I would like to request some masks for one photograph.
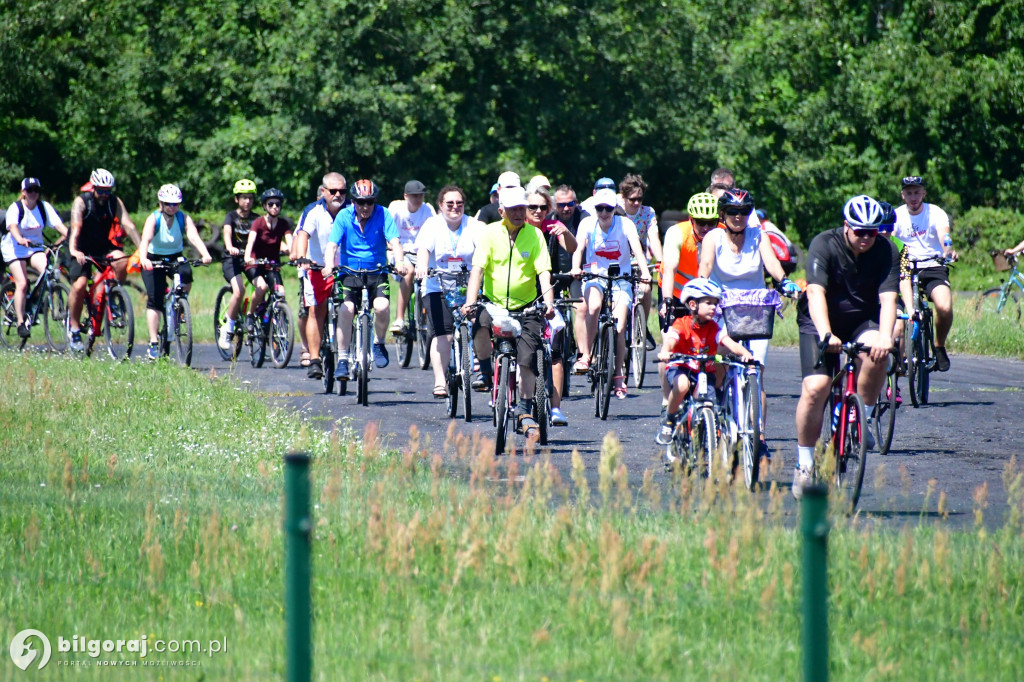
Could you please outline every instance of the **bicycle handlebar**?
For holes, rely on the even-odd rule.
[[[869,349],[869,346],[860,342],[844,342],[841,347],[840,352],[844,353],[848,358],[852,358],[862,352]],[[818,357],[814,369],[820,368],[824,363],[826,353],[829,346],[829,340],[834,336],[830,333],[827,333],[822,341],[818,343],[819,351]]]

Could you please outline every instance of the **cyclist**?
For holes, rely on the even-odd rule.
[[[448,368],[455,325],[452,313],[446,301],[444,292],[454,289],[456,284],[452,275],[426,276],[429,268],[450,272],[469,271],[477,242],[485,225],[479,221],[466,215],[464,211],[466,199],[465,192],[455,184],[442,187],[437,198],[440,213],[428,219],[423,225],[416,239],[417,259],[416,277],[423,281],[422,292],[428,327],[431,339],[430,346],[431,365],[434,375],[433,397],[440,399],[448,398],[445,373]]]
[[[482,282],[484,298],[511,311],[521,310],[535,300],[538,282],[546,305],[545,317],[550,320],[554,315],[554,299],[550,279],[551,261],[540,230],[526,223],[527,198],[524,188],[515,187],[501,190],[499,197],[502,221],[486,226],[476,247],[463,313],[469,315],[476,303]],[[539,314],[529,314],[522,320],[522,334],[517,340],[518,388],[520,398],[516,412],[516,421],[520,429],[529,437],[537,433],[538,425],[532,418],[534,389],[537,376],[536,356],[541,344],[544,321]],[[478,388],[490,391],[493,379],[491,356],[491,315],[485,310],[480,310],[475,320],[473,332],[475,350],[480,363],[481,376]]]
[[[251,179],[239,179],[233,186],[234,200],[238,207],[226,214],[222,229],[222,233],[225,252],[222,268],[224,279],[231,286],[232,292],[228,303],[226,324],[222,327],[218,345],[224,350],[231,349],[231,340],[242,304],[244,293],[244,251],[252,224],[256,217],[252,210],[256,199],[256,185]]]
[[[29,338],[30,331],[24,320],[25,297],[28,289],[27,264],[41,274],[46,268],[46,255],[42,245],[44,228],[48,226],[57,230],[65,239],[69,232],[52,206],[40,198],[41,184],[37,178],[27,177],[22,180],[19,199],[8,208],[6,216],[7,231],[0,242],[0,252],[15,284],[14,305],[18,325],[17,330],[20,338]]]
[[[798,499],[812,479],[814,446],[820,434],[823,407],[829,396],[833,370],[830,362],[817,369],[818,344],[828,338],[829,351],[836,354],[844,341],[856,341],[866,344],[870,350],[862,355],[856,391],[862,397],[868,416],[872,412],[886,375],[888,355],[893,345],[891,334],[895,321],[899,274],[899,257],[895,247],[889,240],[877,238],[883,208],[872,197],[861,195],[852,198],[844,205],[844,226],[823,232],[812,240],[807,253],[807,288],[799,298],[797,308],[803,381],[796,413],[798,462],[794,472],[793,493]],[[873,448],[872,424],[863,435],[868,448]]]
[[[609,189],[614,193],[616,186],[614,180],[609,177],[600,177],[595,183],[592,191],[592,195],[585,200],[580,205],[580,210],[584,216],[590,216],[595,214],[594,205],[596,193],[603,189]],[[618,197],[616,199],[618,205]]]
[[[780,283],[786,293],[794,294],[799,292],[799,287],[785,277],[785,273],[768,239],[759,227],[749,227],[747,220],[754,203],[752,196],[746,190],[734,188],[723,192],[718,201],[720,217],[726,229],[711,231],[703,241],[698,273],[699,277],[707,277],[724,290],[765,290],[765,270],[774,279]],[[763,366],[766,362],[769,340],[749,340],[749,345],[755,359]],[[769,456],[763,428],[759,456]],[[762,385],[762,415],[766,415],[766,396]]]
[[[68,301],[69,315],[70,347],[75,351],[81,351],[84,347],[81,339],[80,320],[88,279],[92,273],[92,264],[89,259],[99,261],[106,258],[115,259],[112,264],[118,281],[123,283],[126,279],[128,263],[123,250],[125,235],[129,236],[137,249],[140,243],[140,237],[135,225],[121,199],[114,194],[115,178],[111,172],[98,167],[90,173],[90,191],[84,191],[74,199],[71,207],[69,249],[71,260],[68,273],[72,284]]]
[[[538,184],[538,188],[527,193],[527,222],[540,230],[545,236],[553,270],[557,272],[571,271],[571,254],[577,249],[577,243],[573,232],[561,221],[547,216],[553,215],[554,204],[549,193]],[[565,367],[561,351],[564,334],[568,333],[566,327],[568,321],[563,320],[563,325],[551,338],[551,368],[553,388],[550,398],[551,412],[551,424],[557,426],[568,426],[568,421],[560,409],[562,380]],[[569,262],[569,267],[563,270],[563,253]],[[556,295],[563,286],[555,285]],[[574,279],[573,283],[579,288],[579,282]],[[542,175],[537,177],[546,180]]]
[[[376,203],[380,188],[370,179],[360,179],[352,187],[353,205],[339,212],[333,223],[325,253],[328,262],[334,262],[336,254],[340,253],[340,265],[356,269],[371,269],[386,263],[388,247],[395,255],[395,271],[402,276],[406,275],[410,268],[405,256],[397,228],[389,212]],[[334,378],[347,381],[349,375],[348,352],[352,329],[352,321],[357,308],[362,303],[363,287],[361,279],[355,275],[342,274],[343,303],[338,323],[339,355]],[[374,337],[372,352],[375,365],[381,369],[389,365],[389,356],[384,341],[390,314],[390,293],[387,273],[378,275],[371,275],[367,281],[366,295],[370,297],[374,310]]]
[[[328,271],[310,269],[309,263],[298,266],[306,273],[303,289],[303,305],[311,312],[306,321],[307,347],[310,354],[307,377],[318,380],[323,377],[322,361],[320,357],[321,335],[327,311],[327,297],[332,293],[333,277],[329,271],[336,265],[336,260],[325,261],[324,257],[330,243],[329,239],[335,218],[345,206],[348,191],[347,180],[338,172],[328,172],[322,179],[323,195],[321,200],[316,202],[300,222],[293,240],[293,255],[298,254]]]
[[[652,207],[642,204],[648,187],[641,175],[629,174],[619,183],[619,192],[626,217],[633,221],[636,226],[644,254],[650,256],[649,261],[660,263],[663,259],[663,252],[656,213]],[[649,290],[642,299],[645,317],[650,317],[653,290]],[[654,339],[648,329],[646,340],[650,348],[654,348]]]
[[[395,334],[403,333],[405,326],[405,318],[413,284],[416,248],[415,240],[424,222],[435,215],[435,210],[425,199],[426,187],[419,180],[410,180],[405,185],[403,199],[392,201],[387,209],[396,225],[406,258],[410,266],[406,275],[399,279],[399,289],[397,299],[397,315],[389,331]],[[389,254],[389,259],[393,260],[395,254]]]
[[[588,272],[605,275],[611,263],[617,262],[623,275],[632,273],[631,258],[635,259],[642,278],[638,285],[641,297],[650,289],[650,274],[635,225],[627,217],[615,215],[616,199],[614,189],[601,189],[594,196],[594,208],[596,215],[587,217],[581,222],[577,236],[578,246],[573,255],[573,275],[579,275],[585,265]],[[612,307],[616,325],[615,382],[615,394],[618,399],[625,399],[627,391],[623,370],[625,355],[625,330],[633,297],[632,284],[624,280],[613,281],[611,292],[605,290],[606,282],[598,279],[585,281],[583,288],[585,315],[577,317],[575,329],[581,355],[574,366],[574,372],[586,373],[591,361],[591,340],[595,337],[597,324],[604,296],[612,296]]]
[[[147,304],[146,319],[149,336],[148,357],[155,360],[160,357],[159,340],[160,315],[163,310],[168,271],[162,269],[154,273],[152,261],[173,262],[182,256],[184,244],[186,238],[200,254],[203,264],[209,264],[212,259],[191,217],[180,211],[182,192],[176,185],[166,184],[159,189],[157,195],[160,207],[147,217],[142,232],[139,249],[142,254],[140,258],[141,273],[147,294]],[[177,267],[186,291],[191,289],[192,275],[191,266],[186,262]]]
[[[292,225],[288,219],[280,215],[284,198],[282,192],[276,188],[270,188],[261,193],[260,202],[267,215],[258,217],[253,223],[244,249],[245,275],[254,286],[249,313],[246,320],[246,333],[252,333],[255,312],[259,309],[269,288],[267,279],[268,271],[266,265],[257,265],[255,261],[259,259],[278,260],[283,253],[290,253]]]
[[[720,344],[746,362],[754,357],[751,352],[730,338],[715,321],[715,312],[722,293],[720,286],[705,278],[694,278],[683,287],[681,298],[684,306],[688,308],[690,314],[677,318],[665,333],[662,348],[658,356],[660,361],[669,361],[673,353],[716,355]],[[660,430],[655,439],[659,445],[668,445],[671,441],[679,409],[683,401],[696,383],[696,373],[702,370],[698,362],[690,360],[681,366],[669,367],[665,373],[670,389],[667,409],[663,415]],[[724,368],[707,361],[703,371],[716,372],[716,386],[720,388],[724,377]]]
[[[935,310],[935,369],[942,372],[949,371],[950,361],[944,345],[953,321],[952,296],[950,287],[948,267],[941,262],[942,258],[957,258],[950,237],[950,223],[947,213],[937,206],[923,202],[926,195],[925,182],[921,176],[909,176],[902,179],[901,195],[905,203],[896,209],[896,223],[894,235],[903,241],[909,258],[916,261],[932,259],[934,263],[918,272],[918,281],[934,304]],[[915,310],[911,307],[908,314],[913,315]]]

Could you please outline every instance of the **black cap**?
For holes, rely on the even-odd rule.
[[[21,187],[22,190],[29,190],[33,188],[37,190],[41,189],[41,184],[38,178],[31,177],[27,177],[22,180]]]
[[[406,183],[404,190],[404,194],[421,194],[425,193],[426,189],[425,185],[421,182],[417,180],[411,180]]]
[[[907,176],[902,179],[902,188],[914,186],[918,186],[925,187],[925,183],[924,179],[920,176]]]

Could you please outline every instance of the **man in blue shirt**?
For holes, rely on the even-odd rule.
[[[356,182],[351,189],[352,205],[339,212],[335,219],[325,254],[325,261],[330,264],[340,249],[340,266],[356,269],[375,269],[387,263],[387,250],[390,246],[395,255],[395,269],[398,274],[405,275],[409,267],[404,258],[404,253],[395,223],[389,212],[376,203],[379,189],[371,180],[363,179]],[[348,352],[355,309],[362,304],[363,284],[361,278],[342,271],[343,302],[337,333],[339,340],[339,357],[334,378],[346,381],[349,377]],[[390,317],[389,279],[387,272],[367,278],[367,294],[371,297],[375,313],[374,326],[373,358],[376,366],[382,368],[388,366],[389,358],[384,342]]]

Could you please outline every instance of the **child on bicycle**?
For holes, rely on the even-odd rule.
[[[715,312],[721,296],[721,289],[707,278],[694,278],[684,286],[680,297],[683,305],[689,309],[690,315],[677,318],[664,335],[663,346],[658,356],[661,361],[669,361],[673,353],[715,355],[720,344],[743,361],[751,361],[754,357],[748,350],[725,334],[715,320]],[[692,360],[683,364],[667,367],[665,375],[669,389],[668,403],[656,441],[659,445],[667,445],[671,442],[679,408],[696,383],[696,373],[702,370],[697,362]],[[725,375],[724,368],[708,362],[703,370],[716,373],[716,387],[720,387]]]
[[[291,222],[281,214],[282,205],[284,198],[282,192],[276,188],[269,188],[262,193],[260,200],[267,215],[258,217],[252,224],[244,250],[245,276],[254,287],[250,309],[246,321],[246,334],[251,329],[251,325],[255,322],[255,314],[262,304],[271,283],[269,279],[269,270],[266,265],[258,265],[256,261],[260,259],[277,261],[285,254],[290,253],[292,230]],[[279,274],[276,274],[277,283],[281,283]]]

